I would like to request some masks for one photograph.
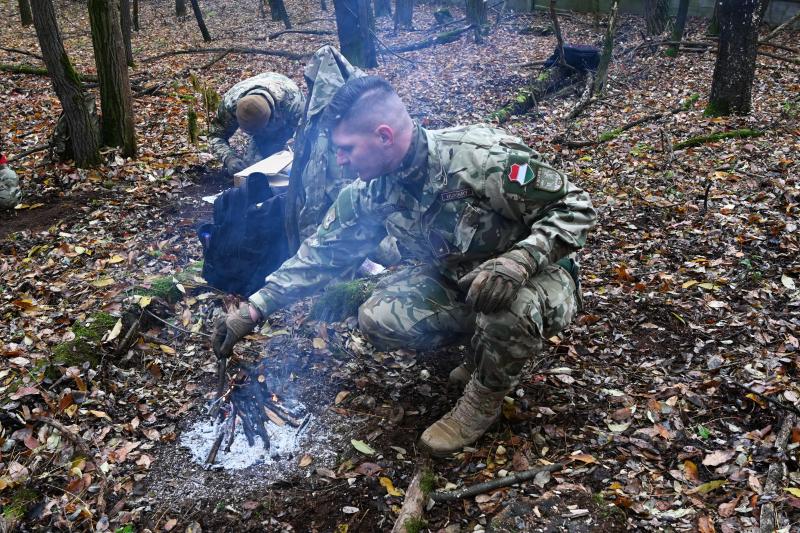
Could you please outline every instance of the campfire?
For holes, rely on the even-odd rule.
[[[211,404],[210,417],[219,424],[219,429],[205,463],[209,465],[215,463],[220,449],[225,441],[224,453],[230,452],[236,432],[236,425],[240,425],[250,447],[255,446],[255,436],[259,437],[265,449],[270,450],[270,437],[267,429],[271,423],[280,428],[288,425],[296,429],[296,436],[303,432],[310,419],[310,415],[300,403],[286,398],[282,399],[275,391],[274,380],[268,379],[258,366],[247,369],[240,369],[233,378],[228,378],[225,359],[221,359],[218,371],[220,372],[216,399]]]

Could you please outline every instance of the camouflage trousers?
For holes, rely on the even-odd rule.
[[[544,339],[554,335],[566,327],[577,314],[578,306],[575,283],[567,270],[552,264],[526,283],[507,310],[490,314],[476,313],[464,302],[465,294],[452,282],[444,277],[432,266],[420,265],[396,273],[382,280],[359,310],[359,323],[361,330],[374,345],[382,349],[405,347],[417,349],[432,349],[464,339],[471,335],[472,353],[467,356],[466,362],[475,368],[480,383],[493,390],[507,390],[514,386],[526,362],[530,359],[540,364]]]

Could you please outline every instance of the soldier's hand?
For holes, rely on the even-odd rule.
[[[241,159],[237,157],[229,157],[225,163],[225,168],[227,173],[232,176],[239,172],[243,170],[247,167],[246,163]]]
[[[508,309],[518,292],[525,283],[537,270],[531,255],[522,250],[515,249],[500,256],[489,260],[483,263],[459,280],[459,285],[462,290],[468,291],[466,301],[475,311],[488,314]]]
[[[254,329],[258,323],[251,314],[251,304],[248,302],[242,302],[237,310],[231,311],[224,317],[220,317],[217,321],[215,325],[212,341],[213,348],[216,355],[226,357],[230,355],[235,344]]]

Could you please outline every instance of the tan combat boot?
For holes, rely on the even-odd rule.
[[[421,448],[436,456],[441,456],[460,451],[463,447],[474,443],[498,419],[504,396],[509,391],[493,391],[480,384],[474,374],[466,386],[462,396],[457,402],[454,408],[431,426],[425,430],[420,438],[419,444]]]
[[[464,388],[469,381],[475,369],[473,366],[465,362],[457,366],[449,373],[448,380],[448,386],[459,391],[463,391]]]

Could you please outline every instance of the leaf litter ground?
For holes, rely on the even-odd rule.
[[[738,531],[758,528],[762,506],[770,501],[793,523],[800,505],[797,453],[800,431],[791,411],[798,404],[798,159],[797,94],[800,84],[797,66],[759,56],[751,116],[716,119],[702,117],[715,55],[686,52],[673,60],[657,54],[619,55],[612,69],[609,95],[569,125],[564,120],[579,95],[540,103],[532,113],[505,124],[591,192],[601,219],[583,254],[585,310],[570,330],[550,343],[547,360],[527,371],[500,421],[472,450],[432,464],[436,488],[472,484],[548,461],[568,461],[565,470],[519,485],[428,510],[430,530],[626,530],[630,528]],[[362,340],[352,320],[330,325],[306,319],[313,298],[284,311],[238,352],[243,361],[261,361],[318,417],[296,457],[240,470],[204,471],[180,444],[213,394],[215,365],[207,342],[208,324],[222,298],[199,279],[200,248],[193,235],[197,221],[211,215],[199,198],[229,185],[209,164],[210,155],[186,142],[186,113],[194,94],[187,77],[190,69],[220,93],[244,77],[266,70],[284,72],[302,86],[302,61],[232,53],[208,66],[213,54],[152,57],[175,48],[201,47],[194,20],[174,21],[170,2],[142,3],[142,30],[134,35],[133,86],[154,91],[134,98],[141,157],[128,162],[109,151],[104,166],[87,171],[50,163],[39,152],[15,164],[26,190],[22,209],[1,214],[2,395],[3,440],[0,491],[4,520],[24,528],[151,529],[372,531],[389,528],[419,458],[413,444],[421,431],[449,408],[456,396],[445,389],[446,376],[466,348],[460,345],[437,353],[377,352]],[[547,58],[555,39],[521,32],[549,25],[542,15],[506,15],[479,46],[466,34],[458,42],[396,56],[384,55],[376,72],[394,83],[416,118],[432,128],[482,121],[536,72],[525,64]],[[0,129],[4,147],[11,155],[44,143],[56,120],[58,105],[46,77],[1,73],[0,96],[7,118]],[[280,26],[233,2],[204,3],[215,46],[250,46],[310,53],[334,37],[290,34],[265,41]],[[130,350],[114,355],[113,344],[92,340],[97,362],[74,352],[80,327],[107,314],[114,320],[132,308],[149,319]],[[87,17],[80,4],[58,3],[65,44],[79,72],[94,73]],[[416,31],[392,32],[390,21],[378,18],[379,38],[389,46],[422,40],[434,22],[430,5],[415,9]],[[645,115],[683,105],[686,110],[611,136],[604,144],[576,149],[552,142],[567,131],[569,140],[595,139]],[[763,131],[761,137],[723,140],[677,151],[668,147],[693,136],[741,128]],[[601,33],[585,15],[560,20],[568,42],[598,43]],[[288,1],[289,15],[304,28],[333,29],[332,14]],[[1,31],[3,47],[39,51],[33,31],[8,24]],[[642,20],[623,18],[620,50],[639,43]],[[1,63],[37,63],[33,58],[2,50]],[[789,470],[771,487],[768,468],[785,462]],[[701,39],[702,21],[691,22],[690,39]],[[16,20],[14,4],[2,6],[6,20]],[[141,295],[149,290],[162,295],[148,305]],[[798,34],[786,33],[778,40],[791,47]],[[56,347],[72,342],[68,358]],[[174,292],[158,292],[165,279]]]

